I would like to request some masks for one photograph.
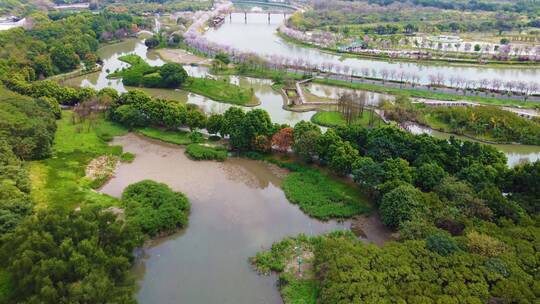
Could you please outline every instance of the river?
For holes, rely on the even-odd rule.
[[[271,15],[269,24],[267,14],[248,14],[246,24],[243,13],[234,13],[231,18],[227,17],[225,23],[217,29],[210,28],[204,35],[209,41],[266,56],[275,55],[306,61],[317,64],[326,63],[338,64],[355,69],[367,68],[379,71],[384,69],[398,71],[403,70],[409,73],[416,73],[420,78],[420,82],[424,84],[429,83],[429,75],[442,74],[448,80],[452,77],[460,77],[471,80],[490,79],[498,79],[503,81],[518,80],[531,81],[540,79],[540,69],[530,68],[512,68],[445,65],[441,64],[408,62],[395,62],[373,59],[346,58],[323,52],[315,48],[308,48],[287,42],[276,35],[278,27],[283,23],[285,17],[281,14]]]
[[[281,180],[285,173],[277,167],[258,161],[233,158],[222,163],[207,161],[192,161],[185,156],[183,147],[163,143],[131,134],[114,139],[112,144],[123,146],[124,151],[137,155],[132,163],[120,164],[111,180],[100,191],[118,197],[126,186],[144,179],[149,179],[165,183],[175,190],[186,194],[192,205],[189,226],[175,235],[156,241],[144,250],[143,258],[139,260],[135,269],[140,288],[136,296],[140,303],[237,304],[282,303],[276,284],[276,276],[259,276],[249,264],[247,259],[263,249],[268,249],[272,243],[285,237],[300,234],[315,235],[334,230],[350,228],[350,223],[333,221],[323,222],[308,217],[295,205],[289,203],[280,187]]]
[[[107,79],[107,74],[128,65],[118,59],[122,55],[134,53],[142,57],[151,65],[161,65],[165,63],[156,53],[149,51],[142,41],[138,39],[129,39],[120,43],[104,46],[97,53],[103,61],[103,67],[101,71],[69,79],[65,83],[66,85],[91,87],[99,90],[106,87],[111,87],[122,93],[135,88],[125,87],[120,79]],[[253,88],[254,93],[261,102],[259,106],[253,107],[264,109],[270,114],[272,121],[277,123],[293,125],[302,120],[309,121],[315,111],[299,112],[288,111],[283,109],[284,97],[271,88],[271,80],[232,76],[230,82],[243,86]],[[174,100],[184,103],[190,103],[198,105],[207,113],[222,113],[232,105],[217,102],[202,96],[181,90],[160,89],[138,88],[156,97]],[[512,166],[524,160],[534,161],[540,158],[540,146],[504,145],[494,145],[506,154],[509,160],[508,165]],[[335,98],[340,93],[348,90],[345,89],[316,84],[309,84],[308,88],[311,93],[322,98]],[[208,69],[204,67],[198,67],[185,65],[186,69],[191,76],[202,77],[208,73]],[[391,99],[387,95],[374,93],[367,93],[368,104],[376,104],[382,99]],[[446,138],[450,135],[433,131],[432,136]]]
[[[111,72],[128,66],[128,64],[117,59],[125,54],[136,54],[142,57],[151,65],[158,66],[165,63],[155,52],[148,51],[142,40],[134,39],[129,39],[120,43],[105,46],[98,51],[98,55],[103,61],[103,66],[101,71],[69,79],[65,81],[65,85],[91,87],[98,90],[107,87],[113,88],[120,92],[125,92],[136,88],[130,87],[125,87],[122,83],[121,79],[108,79],[107,75]],[[293,125],[302,120],[309,120],[315,111],[299,112],[283,111],[284,100],[282,95],[271,88],[272,80],[233,76],[229,78],[231,82],[246,87],[253,88],[254,93],[261,103],[261,104],[255,107],[266,110],[270,115],[273,122]],[[137,88],[145,91],[155,97],[171,99],[184,103],[190,103],[198,105],[207,113],[224,113],[231,105],[218,102],[202,96],[181,90]],[[185,68],[190,76],[199,77],[203,77],[209,73],[207,67],[199,67],[186,65]]]
[[[507,159],[507,164],[509,167],[513,167],[521,163],[528,162],[534,162],[540,160],[540,146],[530,145],[499,144],[490,144],[506,155]],[[443,132],[415,124],[413,124],[407,129],[414,134],[428,134],[437,138],[444,139],[448,139],[452,136],[463,141],[475,141],[470,138],[462,136]]]

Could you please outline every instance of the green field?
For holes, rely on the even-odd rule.
[[[368,201],[362,194],[358,187],[340,180],[331,177],[320,170],[309,169],[305,169],[296,172],[290,173],[283,181],[282,187],[288,199],[294,204],[298,204],[303,211],[307,214],[318,219],[327,220],[333,218],[348,218],[352,216],[369,212],[370,208]]]
[[[347,124],[341,113],[334,111],[321,111],[314,114],[311,118],[311,122],[312,122],[321,126],[329,127],[333,127],[346,126]],[[356,119],[353,123],[355,125],[369,126],[369,124],[371,113],[367,111],[365,111],[362,116]],[[373,115],[373,126],[379,126],[384,124],[381,118],[375,113]]]
[[[186,90],[209,98],[213,100],[236,105],[249,106],[254,106],[260,103],[259,102],[251,89],[241,87],[230,83],[226,80],[216,80],[205,78],[194,78],[190,77],[187,82],[182,85],[182,88]]]
[[[74,208],[82,204],[97,203],[103,205],[110,205],[115,203],[116,199],[93,191],[90,186],[91,182],[84,177],[86,167],[91,160],[101,155],[110,154],[120,156],[123,148],[116,146],[108,146],[107,139],[127,133],[125,128],[101,118],[93,124],[83,123],[72,123],[73,112],[69,111],[63,111],[62,119],[57,121],[58,128],[55,137],[52,157],[44,160],[30,162],[30,176],[32,183],[31,195],[39,209],[49,206],[63,208]]]
[[[187,145],[192,143],[192,141],[189,137],[189,133],[185,131],[170,131],[153,128],[144,128],[136,130],[136,132],[141,134],[147,137],[169,143],[180,145]]]

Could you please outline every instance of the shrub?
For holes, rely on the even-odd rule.
[[[227,157],[227,150],[222,147],[212,147],[199,144],[191,144],[186,147],[185,153],[191,158],[195,160],[211,160],[224,161]]]
[[[492,257],[500,254],[505,252],[506,248],[502,242],[485,234],[479,233],[475,231],[469,232],[466,237],[467,241],[467,246],[471,252],[479,254],[485,256]]]
[[[135,154],[128,152],[124,152],[120,157],[121,162],[130,163],[135,159]]]
[[[451,254],[459,249],[456,241],[452,237],[445,233],[439,233],[428,236],[426,240],[426,247],[430,250],[444,256],[450,255]]]
[[[365,212],[369,210],[357,189],[348,184],[339,182],[331,178],[316,170],[305,169],[290,174],[284,179],[282,187],[288,199],[293,203],[298,204],[303,211],[312,216],[320,219],[341,218],[350,217]]]
[[[116,109],[115,114],[115,119],[123,125],[131,129],[138,127],[146,126],[147,121],[146,117],[136,107],[132,105],[122,105]]]
[[[179,192],[172,191],[167,185],[149,180],[143,181],[130,185],[123,191],[122,198],[126,208],[126,216],[128,220],[137,224],[146,235],[155,236],[159,234],[168,234],[179,228],[184,227],[188,222],[188,216],[190,205],[185,195]]]
[[[411,220],[421,206],[421,192],[409,185],[401,185],[387,193],[383,196],[380,207],[380,210],[383,223],[388,226],[394,228],[399,226],[403,222]]]
[[[149,87],[151,88],[160,87],[163,81],[163,80],[160,74],[156,72],[157,73],[152,73],[144,75],[142,79],[142,83],[141,83],[143,87]]]
[[[200,132],[194,132],[196,131],[189,133],[189,139],[190,139],[192,143],[200,143],[204,141],[204,137],[203,136]]]

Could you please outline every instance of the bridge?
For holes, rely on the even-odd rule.
[[[255,11],[247,10],[236,8],[237,9],[232,9],[225,13],[229,15],[229,19],[232,19],[232,14],[235,13],[244,13],[244,19],[246,24],[248,20],[248,14],[266,14],[268,17],[268,23],[270,23],[271,17],[271,15],[283,15],[283,18],[287,18],[287,15],[291,15],[295,11],[287,10],[267,10]]]

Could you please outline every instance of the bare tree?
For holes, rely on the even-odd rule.
[[[527,90],[528,88],[528,84],[524,81],[518,81],[516,84],[516,89],[517,89],[519,93],[526,95]]]
[[[414,88],[415,86],[415,85],[419,84],[420,80],[420,76],[416,73],[412,73],[411,76],[411,83]]]
[[[349,126],[351,124],[363,114],[365,106],[366,96],[365,92],[359,93],[361,94],[351,93],[347,92],[340,95],[338,102],[338,110],[341,114]]]
[[[540,86],[538,83],[530,81],[527,85],[525,92],[524,100],[525,100],[526,102],[529,97],[530,96],[536,92],[538,92],[540,88]]]
[[[479,88],[482,89],[488,89],[488,86],[490,82],[488,79],[483,78],[478,81]]]
[[[491,85],[492,89],[498,92],[502,86],[503,84],[501,80],[499,79],[494,79],[491,81]]]
[[[515,93],[514,92],[515,87],[516,89],[516,82],[514,81],[507,81],[505,84],[505,86],[509,94]]]
[[[363,77],[368,77],[369,75],[369,68],[365,67],[361,68],[361,73]]]
[[[429,82],[429,86],[434,86],[436,85],[436,81],[437,81],[436,75],[432,74],[429,74],[428,77]]]
[[[381,76],[383,83],[387,80],[389,75],[389,71],[386,69],[382,69],[380,75],[381,73]]]

